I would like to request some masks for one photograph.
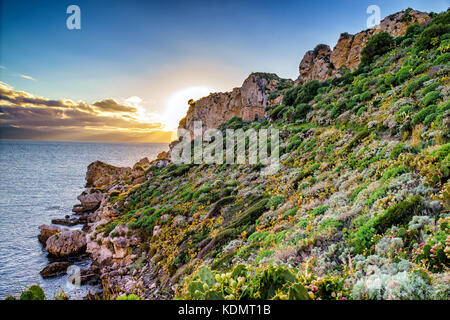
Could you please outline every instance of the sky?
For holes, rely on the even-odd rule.
[[[284,78],[297,79],[298,65],[306,51],[321,43],[334,47],[341,32],[356,33],[366,28],[367,7],[374,4],[380,6],[382,17],[409,7],[423,11],[442,12],[450,6],[450,0],[370,1],[359,0],[339,1],[264,0],[252,1],[176,1],[54,0],[1,0],[0,45],[0,92],[4,98],[0,100],[0,138],[112,141],[166,142],[173,138],[173,131],[187,110],[189,98],[197,99],[215,91],[228,91],[240,85],[251,72],[273,72]],[[66,25],[68,6],[74,4],[80,7],[81,29],[69,30]]]

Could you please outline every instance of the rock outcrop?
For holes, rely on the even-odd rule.
[[[46,244],[46,251],[53,255],[57,257],[64,258],[80,254],[84,252],[86,248],[87,241],[84,232],[77,230],[70,230],[57,234],[56,234],[47,239]]]
[[[430,14],[408,9],[388,16],[380,22],[380,26],[365,30],[354,35],[346,33],[341,34],[335,47],[331,51],[329,46],[325,45],[319,45],[313,50],[306,52],[299,66],[299,82],[306,82],[314,79],[315,80],[323,81],[331,77],[340,76],[343,67],[350,69],[356,68],[360,62],[360,53],[371,36],[377,33],[385,31],[395,37],[400,36],[405,34],[409,25],[417,24],[422,25],[431,19]]]
[[[70,262],[63,261],[61,262],[55,262],[51,263],[44,268],[44,269],[40,271],[40,275],[44,278],[48,278],[56,276],[65,273],[70,264],[68,263]]]
[[[230,92],[225,92],[213,93],[208,96],[195,101],[189,101],[189,109],[185,117],[180,122],[179,127],[193,132],[194,121],[202,121],[203,129],[216,128],[223,123],[234,117],[239,117],[246,121],[251,121],[265,117],[265,108],[267,107],[270,93],[276,90],[278,85],[282,81],[290,81],[279,78],[276,74],[263,73],[252,73],[244,82],[242,87],[235,88]]]
[[[92,162],[88,167],[86,175],[86,188],[93,187],[98,188],[112,183],[115,181],[126,178],[126,176],[130,174],[131,168],[125,167],[118,167],[107,164],[100,161]]]
[[[57,226],[51,225],[44,225],[46,224],[39,226],[40,233],[38,236],[38,240],[45,246],[48,239],[53,236],[59,233],[61,233],[65,231],[68,231],[68,229],[61,228]]]

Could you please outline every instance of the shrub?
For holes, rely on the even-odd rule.
[[[405,95],[410,96],[412,96],[416,91],[422,87],[423,83],[429,80],[430,79],[428,75],[424,75],[418,79],[411,81],[411,83],[406,87],[405,91]]]
[[[315,216],[320,215],[326,212],[329,207],[330,206],[320,206],[316,208],[310,212],[311,217],[312,216]]]
[[[427,116],[436,112],[437,108],[437,106],[436,105],[432,105],[423,109],[414,115],[412,119],[411,124],[414,125],[422,123]]]
[[[437,58],[433,63],[433,65],[446,64],[450,62],[450,52],[447,52]]]
[[[405,150],[405,147],[403,143],[398,143],[393,149],[390,155],[390,158],[395,160],[396,159],[397,159],[400,154]]]
[[[285,200],[284,196],[274,196],[276,197],[273,197],[267,202],[266,207],[268,209],[272,209],[270,208],[276,209],[285,202]]]
[[[284,214],[285,218],[287,216],[295,216],[298,210],[298,208],[296,207],[291,209],[290,209],[285,212]]]
[[[430,92],[434,91],[440,84],[440,82],[435,82],[431,84],[424,88],[420,93],[420,94],[422,97],[429,93]]]
[[[349,199],[352,202],[354,202],[361,191],[363,191],[366,187],[367,189],[368,184],[364,184],[364,185],[359,186],[354,190]]]
[[[272,119],[277,120],[275,119],[280,119],[285,111],[287,107],[283,104],[281,105],[276,107],[268,112]]]
[[[398,123],[402,123],[408,115],[409,115],[414,111],[413,107],[409,106],[405,106],[403,107],[395,113],[394,118]]]
[[[393,85],[396,80],[396,77],[394,75],[390,74],[386,76],[384,80],[385,85],[389,87]]]
[[[360,97],[361,101],[369,101],[371,99],[372,95],[372,93],[370,91],[366,90],[366,91],[362,93]]]
[[[356,253],[361,253],[368,248],[373,244],[372,239],[375,234],[376,234],[376,230],[374,226],[376,220],[372,219],[366,223],[358,228],[354,233],[350,234],[349,238],[350,242],[353,246]]]
[[[364,48],[361,52],[361,65],[368,65],[372,63],[374,57],[378,55],[382,55],[391,50],[393,46],[393,38],[389,33],[385,32],[381,32],[376,34],[370,38],[367,42],[366,46]]]
[[[408,67],[403,67],[397,72],[395,77],[396,79],[396,84],[399,85],[401,84],[410,78],[411,76],[410,72]]]
[[[429,49],[435,46],[436,46],[434,39],[438,39],[439,41],[440,36],[449,32],[450,32],[450,26],[446,25],[438,24],[433,24],[425,28],[422,32],[417,40],[417,44],[420,49]]]
[[[429,66],[430,68],[430,63],[428,62],[424,62],[426,63],[423,63],[416,67],[413,72],[415,76],[416,75],[423,73],[428,70]]]
[[[317,93],[317,91],[320,87],[320,83],[316,80],[312,80],[302,85],[297,93],[297,96],[295,101],[294,104],[297,105],[301,103],[307,103],[312,100]]]
[[[340,229],[342,225],[342,222],[334,218],[328,218],[324,220],[323,220],[319,226],[318,231],[319,232],[327,230],[332,230],[336,231]]]
[[[422,102],[421,102],[423,106],[427,106],[436,102],[440,97],[440,93],[437,91],[432,91],[428,93],[427,93],[423,99],[422,98]]]
[[[45,300],[45,294],[43,290],[40,286],[36,285],[34,285],[30,287],[29,286],[28,290],[22,292],[20,296],[20,300]]]
[[[307,113],[309,112],[311,108],[308,104],[304,103],[299,103],[301,104],[297,105],[295,110],[294,117],[296,119],[303,119],[305,118]]]
[[[380,216],[378,216],[374,224],[374,228],[376,229],[378,233],[384,233],[388,229],[394,225],[407,224],[412,218],[415,214],[421,211],[422,198],[418,194],[393,206],[385,210],[385,212]]]
[[[283,97],[282,104],[285,105],[290,106],[294,105],[294,103],[297,97],[298,92],[301,88],[300,84],[299,86],[297,86],[288,90]]]

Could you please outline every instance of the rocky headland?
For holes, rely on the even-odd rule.
[[[319,45],[301,59],[298,80],[281,79],[275,74],[253,73],[244,81],[242,87],[189,102],[189,109],[179,128],[192,130],[194,121],[201,120],[205,128],[230,128],[256,129],[274,127],[280,130],[280,171],[264,178],[259,172],[261,165],[176,165],[170,162],[170,149],[151,162],[146,157],[130,168],[115,167],[98,161],[89,165],[86,175],[86,187],[73,209],[73,215],[52,222],[64,226],[44,225],[40,227],[39,239],[51,256],[60,259],[42,270],[42,276],[53,276],[65,271],[69,257],[85,254],[92,259],[92,267],[82,272],[82,282],[97,280],[103,291],[97,298],[113,299],[125,295],[145,299],[170,299],[175,297],[193,299],[449,299],[450,224],[449,181],[449,53],[450,29],[449,12],[430,14],[408,9],[386,17],[377,28],[363,31],[355,35],[342,33],[333,51],[326,45]],[[378,34],[381,45],[361,53]],[[66,229],[79,224],[82,230]]]

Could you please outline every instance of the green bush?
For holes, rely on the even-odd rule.
[[[425,28],[422,32],[417,40],[417,44],[420,49],[430,49],[436,46],[437,46],[436,39],[439,40],[440,36],[450,32],[450,27],[449,25],[437,24],[433,24]]]
[[[303,119],[305,118],[307,113],[311,110],[311,108],[308,104],[304,103],[299,103],[301,104],[297,105],[295,110],[294,117],[296,119]]]
[[[396,79],[396,77],[394,75],[390,74],[386,76],[384,80],[385,85],[389,87],[393,85],[395,83]]]
[[[414,115],[412,119],[411,124],[414,125],[422,123],[427,116],[436,112],[437,108],[437,106],[436,105],[432,105],[423,109]]]
[[[397,72],[395,77],[396,79],[395,81],[397,85],[400,85],[411,77],[411,75],[408,67],[403,67]]]
[[[297,99],[297,95],[302,86],[300,85],[286,91],[286,92],[283,97],[282,104],[286,106],[293,106],[296,99]]]
[[[418,79],[411,81],[411,83],[406,87],[405,91],[405,95],[410,96],[412,96],[416,91],[422,87],[423,83],[429,80],[430,79],[428,75],[424,75]]]
[[[431,104],[434,104],[440,97],[440,93],[437,91],[432,91],[428,93],[427,93],[423,99],[422,99],[421,103],[423,106],[427,106]]]
[[[307,103],[312,100],[317,93],[318,90],[320,86],[320,84],[317,80],[313,80],[308,82],[301,86],[297,94],[297,96],[294,103],[296,105],[298,105],[302,103]]]
[[[446,64],[450,62],[450,52],[447,52],[437,58],[433,63],[433,65]]]
[[[378,55],[382,55],[391,50],[393,46],[394,42],[392,37],[389,33],[385,32],[381,32],[374,35],[367,41],[366,45],[361,52],[361,65],[368,65],[372,63],[374,57]]]
[[[416,75],[423,73],[428,70],[429,66],[430,68],[430,63],[428,62],[424,62],[426,63],[423,63],[419,65],[415,68],[413,72],[415,76]]]
[[[382,215],[378,216],[374,224],[374,227],[380,235],[388,229],[395,225],[400,225],[407,224],[412,218],[416,213],[420,213],[422,208],[422,199],[418,194],[393,206],[385,210],[385,211]]]
[[[424,96],[430,92],[434,91],[439,85],[440,87],[440,82],[435,82],[431,84],[426,87],[420,92],[420,96]]]
[[[326,212],[329,207],[330,206],[320,206],[316,208],[311,211],[310,214],[311,216],[315,216],[320,215]]]
[[[268,209],[272,209],[270,208],[276,209],[285,202],[285,200],[284,196],[274,196],[276,197],[273,197],[267,202],[266,207]]]
[[[40,286],[36,285],[34,285],[30,287],[29,286],[28,290],[22,292],[20,296],[20,300],[45,300],[45,294],[43,290]]]

